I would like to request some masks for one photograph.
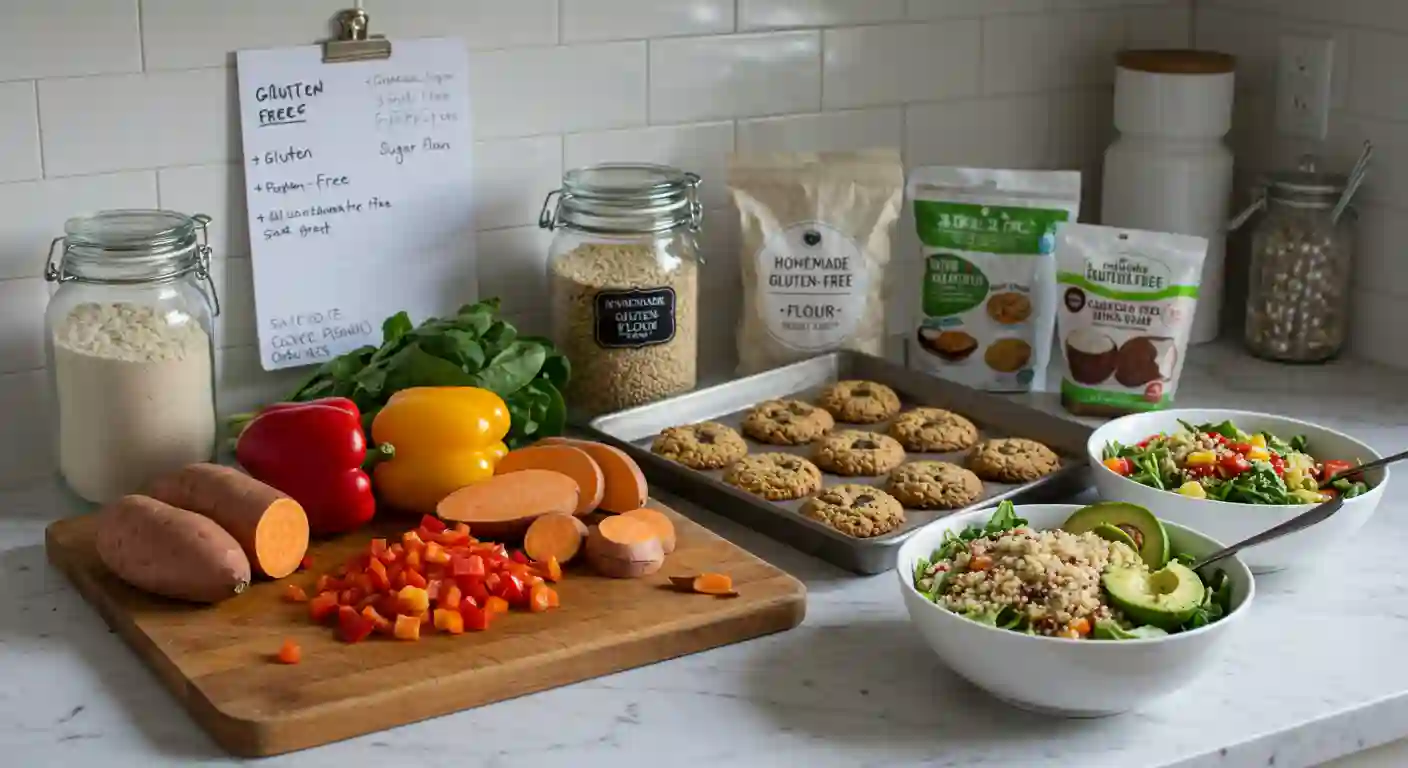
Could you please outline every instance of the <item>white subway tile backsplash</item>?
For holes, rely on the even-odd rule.
[[[824,32],[823,84],[823,108],[834,109],[937,100],[978,94],[980,70],[974,63],[980,59],[981,22],[974,20],[955,20],[939,24],[912,24],[873,26],[828,30]]]
[[[968,17],[975,18],[986,15],[1014,13],[1030,13],[1049,10],[1052,5],[1051,0],[908,0],[908,17],[917,20],[929,20],[943,18]]]
[[[598,163],[616,161],[660,163],[697,173],[702,177],[701,194],[706,208],[724,204],[727,199],[725,172],[728,156],[734,147],[734,125],[728,121],[704,124],[656,127],[570,135],[565,138],[565,167],[572,168]]]
[[[475,145],[473,165],[473,203],[477,229],[492,229],[535,224],[544,198],[550,190],[559,188],[563,169],[563,140],[559,135],[479,142]]]
[[[479,273],[479,292],[482,297],[498,296],[509,302],[524,304],[528,307],[543,307],[547,290],[546,266],[553,233],[535,226],[520,227],[480,232],[476,237],[476,250]]]
[[[158,199],[155,171],[136,172],[0,184],[0,245],[0,279],[42,276],[46,252],[54,238],[62,236],[64,223],[70,216],[111,208],[156,208]]]
[[[789,151],[843,151],[881,147],[902,147],[904,128],[904,109],[897,107],[875,109],[852,110],[738,121],[736,140],[737,151],[741,153],[755,153]]]
[[[1351,72],[1349,110],[1366,116],[1403,121],[1408,120],[1408,84],[1402,74],[1408,71],[1408,36],[1365,30],[1357,30],[1351,34],[1352,55],[1339,55],[1336,62],[1344,62],[1352,58],[1349,68]]]
[[[251,253],[245,197],[244,178],[241,164],[221,163],[212,165],[188,166],[162,169],[156,172],[160,207],[189,214],[204,214],[213,218],[208,227],[209,242],[217,257],[247,256]]]
[[[252,269],[252,261],[247,258],[216,258],[212,263],[212,275],[220,302],[221,313],[216,319],[216,344],[221,348],[257,345],[257,334]]]
[[[245,346],[218,350],[216,356],[217,413],[223,418],[238,413],[247,412],[287,396],[311,371],[309,367],[287,368],[275,371],[264,371],[260,364],[258,346]]]
[[[1137,7],[1126,10],[1127,46],[1131,48],[1166,49],[1185,48],[1189,46],[1193,14],[1190,5]]]
[[[734,0],[673,0],[669,2],[658,0],[561,0],[563,42],[648,38],[733,32],[734,26]]]
[[[476,139],[535,135],[642,125],[646,122],[647,51],[645,42],[623,42],[543,48],[525,48],[475,53],[470,56],[471,99]]]
[[[14,486],[38,480],[54,473],[57,466],[55,451],[55,424],[51,417],[52,394],[47,371],[40,370],[0,376],[0,401],[5,407],[6,415],[0,422],[0,487]]]
[[[239,157],[232,70],[221,68],[39,81],[39,102],[46,176],[62,176],[227,161]]]
[[[888,22],[905,19],[906,7],[905,0],[738,0],[738,29],[743,30],[774,29]]]
[[[1408,303],[1408,259],[1403,258],[1403,245],[1408,242],[1408,215],[1401,209],[1396,209],[1377,204],[1370,203],[1358,205],[1357,238],[1354,271],[1358,288],[1368,290],[1375,290],[1396,296],[1395,304],[1400,307]]]
[[[35,83],[28,81],[0,83],[0,182],[35,179],[43,175],[39,146],[39,131]]]
[[[821,39],[818,31],[801,31],[652,41],[650,48],[650,121],[668,123],[817,111],[821,104]]]
[[[1116,11],[1092,11],[1042,15],[997,16],[986,18],[983,23],[983,88],[985,94],[1032,93],[1076,86],[1110,83],[1113,79],[1115,53],[1124,46],[1124,13]]]
[[[4,3],[4,23],[0,25],[0,81],[31,78],[58,77],[111,73],[138,72],[143,67],[136,0],[21,0],[21,3]]]
[[[141,0],[141,21],[146,70],[151,70],[233,66],[235,50],[280,47],[309,44],[329,36],[331,18],[338,10],[349,6],[342,0],[238,0]]]
[[[1369,289],[1357,289],[1351,308],[1352,316],[1350,330],[1349,351],[1355,356],[1399,369],[1408,368],[1408,345],[1402,344],[1402,329],[1404,322],[1404,297]]]
[[[45,281],[38,278],[0,281],[0,307],[4,314],[4,321],[0,326],[0,374],[42,369],[46,364],[43,331],[45,310],[48,298],[48,293]]]
[[[1051,99],[1060,97],[1022,96],[911,106],[906,109],[906,161],[910,168],[919,165],[954,165],[1017,168],[1045,168],[1049,163]]]
[[[1059,93],[1051,96],[1049,114],[1051,132],[1050,161],[1054,168],[1080,170],[1098,165],[1115,133],[1113,126],[1113,93],[1109,88],[1095,91]],[[1091,185],[1093,180],[1087,180],[1086,186]]]
[[[445,36],[460,37],[470,49],[490,49],[553,45],[558,41],[558,0],[367,0],[365,4],[375,31],[391,38]],[[348,7],[346,0],[341,0],[339,7]]]

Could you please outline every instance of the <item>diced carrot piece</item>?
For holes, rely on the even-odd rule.
[[[284,664],[298,664],[301,660],[301,648],[293,639],[285,639],[277,653],[277,660]]]
[[[413,570],[409,570],[403,573],[405,586],[411,586],[423,589],[428,586],[428,581],[420,572]]]
[[[416,549],[409,549],[406,555],[405,560],[406,568],[409,570],[419,571],[423,568],[422,550],[418,548]]]
[[[375,591],[379,592],[388,590],[391,584],[386,566],[379,560],[374,560],[369,563],[367,575],[368,574],[371,587],[370,591]]]
[[[397,596],[400,609],[398,613],[414,615],[418,616],[429,609],[430,599],[426,590],[417,587],[407,586],[399,591]]]
[[[417,617],[402,615],[398,615],[395,621],[393,632],[395,638],[402,640],[418,640],[420,637],[421,620]]]
[[[509,603],[503,598],[496,596],[489,596],[484,607],[491,613],[502,614],[507,613],[509,609]]]
[[[392,631],[393,625],[392,621],[381,614],[374,606],[368,605],[362,609],[361,614],[364,618],[372,623],[376,631],[384,634]]]
[[[416,531],[411,531],[406,531],[402,536],[402,542],[407,552],[424,548],[424,542]]]
[[[437,599],[437,604],[448,607],[458,607],[462,599],[463,595],[458,585],[452,582],[447,582],[442,586]]]
[[[374,538],[370,541],[368,551],[373,557],[379,559],[382,554],[386,553],[389,549],[388,541],[383,538]]]
[[[448,564],[450,561],[450,555],[441,544],[431,540],[426,546],[424,554],[425,563]]]
[[[435,629],[447,632],[451,634],[460,634],[464,632],[464,621],[459,611],[455,609],[435,609],[433,621]]]
[[[550,601],[548,595],[549,588],[544,584],[539,583],[532,588],[529,601],[529,607],[531,612],[544,612],[550,608]]]
[[[550,608],[556,608],[560,607],[560,598],[559,594],[554,588],[544,586],[544,588],[547,592]]]
[[[290,583],[286,585],[284,596],[284,600],[290,602],[307,602],[309,599],[304,589],[296,584]]]

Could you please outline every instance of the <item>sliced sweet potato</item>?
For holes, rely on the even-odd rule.
[[[621,516],[637,519],[649,525],[661,541],[664,553],[668,555],[676,549],[676,533],[674,525],[666,515],[658,510],[646,507],[623,512]]]
[[[599,505],[600,510],[613,513],[621,513],[642,507],[647,503],[649,491],[647,481],[638,464],[627,454],[618,448],[599,442],[554,437],[541,440],[538,445],[560,444],[569,445],[585,451],[596,461],[605,476],[605,491]]]
[[[545,563],[554,557],[559,564],[566,564],[578,554],[589,532],[587,526],[578,518],[569,514],[549,514],[539,517],[530,524],[524,537],[524,552],[536,562]]]
[[[602,469],[585,450],[569,445],[539,444],[509,452],[495,467],[495,475],[503,475],[530,469],[547,470],[564,474],[576,481],[580,491],[575,514],[583,515],[595,510],[602,500],[606,485],[606,481]]]
[[[615,578],[634,578],[655,573],[663,566],[665,556],[662,543],[650,525],[640,520],[623,516],[607,517],[591,530],[587,540],[585,551],[587,560],[600,574]]]
[[[309,540],[309,523],[305,512],[298,502],[268,485],[231,467],[199,462],[157,479],[148,490],[150,496],[171,505],[209,518],[221,526],[240,543],[254,571],[273,579],[283,578],[294,572],[300,565],[307,551]]]
[[[536,518],[549,514],[574,514],[579,507],[580,489],[574,478],[558,472],[541,469],[525,469],[496,476],[486,481],[461,488],[443,499],[437,506],[437,515],[444,520],[467,523],[472,535],[482,539],[507,539],[520,537]]]
[[[251,565],[239,543],[215,521],[146,496],[128,495],[104,507],[97,515],[96,549],[100,559],[113,574],[134,587],[166,597],[202,603],[212,603],[237,595],[248,586],[251,576]]]

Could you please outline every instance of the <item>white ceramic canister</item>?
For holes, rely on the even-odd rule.
[[[1227,224],[1233,179],[1233,154],[1223,141],[1232,124],[1235,58],[1223,53],[1188,50],[1140,50],[1118,54],[1113,120],[1119,135],[1105,154],[1101,220],[1104,225],[1200,236],[1210,240],[1190,343],[1205,343],[1217,337],[1222,308]]]

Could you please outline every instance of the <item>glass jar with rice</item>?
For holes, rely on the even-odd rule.
[[[592,416],[651,402],[693,389],[697,378],[698,302],[699,262],[697,240],[703,214],[698,198],[699,176],[666,166],[646,164],[606,164],[571,170],[564,175],[562,187],[546,197],[539,226],[555,231],[547,266],[553,340],[569,359],[574,370],[566,397],[573,413]]]

